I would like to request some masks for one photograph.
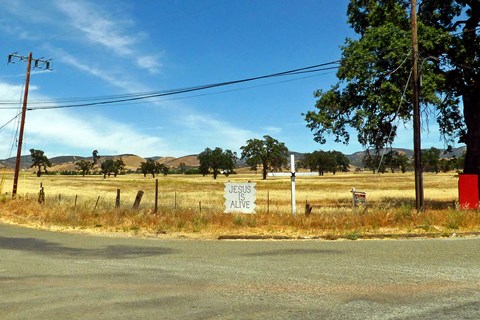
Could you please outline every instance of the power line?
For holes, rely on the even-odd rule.
[[[340,61],[333,61],[325,63],[289,70],[276,73],[242,79],[223,82],[169,90],[127,94],[102,97],[97,97],[69,99],[62,100],[62,102],[85,102],[83,103],[78,103],[59,105],[49,106],[29,107],[28,110],[52,109],[69,108],[74,108],[114,104],[149,99],[166,96],[174,95],[191,92],[226,86],[242,83],[271,78],[296,75],[311,73],[336,69],[339,67],[337,66],[328,67],[331,65],[338,64]],[[58,101],[42,101],[32,102],[29,104],[36,104],[36,105],[57,103]],[[3,102],[0,104],[8,105],[10,102]],[[1,107],[0,109],[12,109],[9,107]]]
[[[4,129],[7,125],[19,117],[22,113],[21,111],[20,113],[19,113],[12,118],[3,125],[0,128],[0,130]]]

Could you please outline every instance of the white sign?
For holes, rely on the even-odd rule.
[[[256,183],[229,183],[225,183],[225,194],[224,196],[226,200],[225,203],[225,213],[255,213],[256,188],[255,190]]]

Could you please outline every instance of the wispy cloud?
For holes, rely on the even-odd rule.
[[[98,116],[83,118],[77,116],[73,116],[63,111],[58,110],[54,111],[49,111],[33,112],[29,114],[29,125],[27,131],[30,137],[29,142],[32,146],[37,144],[41,147],[44,142],[48,140],[49,144],[56,145],[57,149],[50,152],[63,154],[68,153],[72,147],[78,150],[87,150],[94,149],[101,150],[103,154],[109,153],[113,154],[132,153],[140,155],[155,154],[155,151],[163,154],[167,148],[166,143],[158,137],[154,137],[146,135],[140,132],[133,126],[127,124],[114,121]],[[45,122],[47,117],[49,120],[47,126]],[[66,150],[62,153],[62,147]]]
[[[109,50],[111,54],[130,58],[136,63],[137,67],[143,68],[153,73],[157,73],[161,66],[157,56],[149,55],[144,55],[138,50],[140,40],[144,37],[144,33],[135,31],[133,20],[116,18],[107,12],[100,6],[85,2],[57,1],[58,8],[66,15],[71,26],[80,31],[79,36],[84,38],[93,45],[98,45],[103,48]]]
[[[265,127],[264,130],[269,134],[280,134],[282,132],[282,128],[280,127],[268,126],[270,127]]]
[[[198,145],[200,150],[197,151],[199,152],[204,150],[202,148],[208,147],[212,148],[218,146],[226,149],[230,149],[234,151],[238,150],[240,146],[244,145],[246,141],[255,135],[253,132],[237,127],[230,123],[209,116],[197,114],[190,114],[183,117],[179,125],[183,126],[186,133],[185,136],[192,140],[192,145]],[[213,140],[215,145],[207,145],[212,143]]]
[[[64,50],[60,49],[50,50],[62,53],[58,56],[60,61],[69,65],[77,69],[99,78],[111,85],[119,88],[125,91],[130,92],[135,92],[148,91],[142,85],[134,81],[130,81],[131,77],[127,77],[127,75],[123,72],[118,72],[116,73],[111,70],[107,70],[103,67],[101,68],[97,67],[92,63],[87,64],[82,62],[81,58],[72,55]]]
[[[148,70],[150,73],[155,74],[159,72],[162,65],[158,60],[156,57],[149,55],[145,55],[137,58],[136,61],[137,65],[142,68]]]
[[[73,152],[77,152],[88,155],[94,148],[100,150],[105,154],[135,153],[139,155],[170,154],[174,151],[164,139],[143,133],[133,124],[118,122],[102,116],[81,116],[65,110],[39,110],[27,112],[27,116],[25,136],[25,150],[32,148],[42,149],[51,156]],[[0,159],[12,156],[10,149],[11,144],[15,144],[15,129],[16,121],[14,121],[0,131],[0,139],[6,143],[0,144]],[[0,95],[5,100],[15,100],[21,93],[23,87],[0,82]],[[3,110],[0,114],[0,123],[4,124],[17,114],[19,110]],[[31,100],[52,100],[48,97],[39,95],[33,86],[30,91]]]
[[[68,1],[57,1],[58,8],[65,13],[70,24],[77,29],[81,31],[84,36],[92,43],[101,45],[114,51],[121,55],[129,55],[133,53],[132,47],[135,43],[135,38],[131,36],[122,33],[122,23],[107,17],[106,13],[99,7],[95,7],[91,4]]]

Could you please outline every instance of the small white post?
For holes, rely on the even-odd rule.
[[[293,154],[291,154],[291,160],[290,158],[291,166],[291,201],[292,211],[292,215],[296,215],[296,203],[295,184],[295,159]]]

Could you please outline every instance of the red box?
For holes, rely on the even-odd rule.
[[[459,186],[458,184],[459,191],[459,204],[462,209],[477,209],[479,206],[479,190],[478,175],[474,174],[459,174]]]

